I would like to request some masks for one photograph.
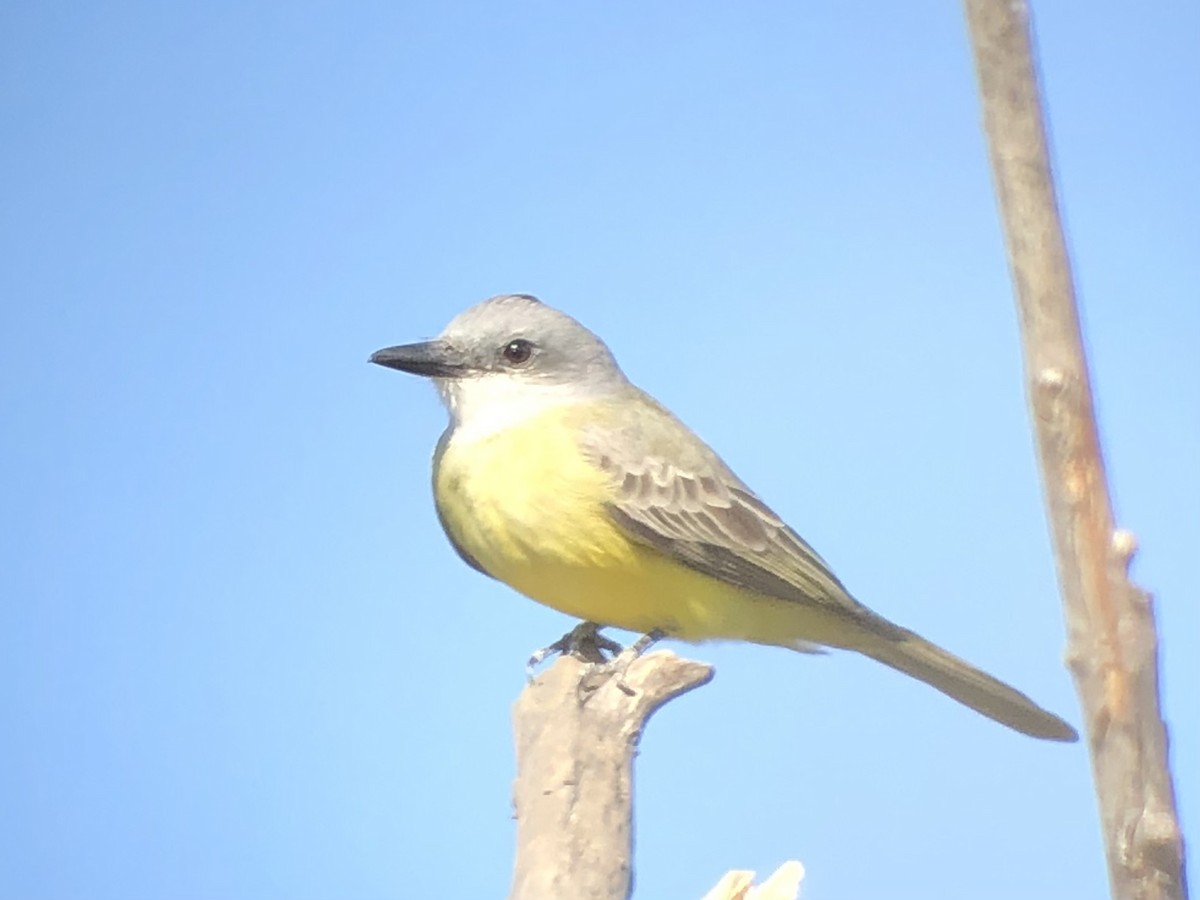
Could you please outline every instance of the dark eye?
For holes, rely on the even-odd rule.
[[[506,362],[512,365],[521,365],[527,362],[530,358],[533,351],[533,344],[527,340],[521,339],[514,339],[504,346],[501,352],[503,357]]]

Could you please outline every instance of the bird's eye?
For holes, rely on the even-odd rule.
[[[511,365],[518,366],[528,362],[533,352],[533,344],[527,340],[521,339],[514,339],[503,347],[501,353],[505,361]]]

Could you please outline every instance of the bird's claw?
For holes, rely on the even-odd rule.
[[[610,654],[613,660],[626,650],[617,642],[599,633],[602,625],[585,621],[552,643],[534,652],[529,658],[526,665],[527,680],[532,681],[534,676],[534,670],[549,657],[556,654],[576,656],[595,665],[607,664],[610,660],[605,654]]]
[[[594,690],[605,680],[615,677],[615,685],[628,696],[632,696],[637,692],[625,681],[625,676],[631,664],[655,643],[665,636],[661,630],[655,629],[640,637],[626,648],[619,648],[612,659],[602,662],[593,662],[581,680],[581,688],[585,690]]]

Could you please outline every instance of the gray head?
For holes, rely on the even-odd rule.
[[[461,313],[432,341],[386,348],[370,356],[373,363],[432,378],[457,422],[479,417],[488,411],[511,418],[552,405],[619,391],[628,382],[607,347],[599,338],[574,319],[526,294],[495,296]]]

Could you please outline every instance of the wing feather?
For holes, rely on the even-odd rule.
[[[726,583],[779,599],[819,607],[849,618],[881,636],[895,637],[902,630],[855,601],[818,554],[710,452],[707,459],[692,459],[688,468],[649,454],[636,460],[618,459],[614,453],[593,450],[590,458],[613,478],[615,493],[608,512],[632,538]]]

